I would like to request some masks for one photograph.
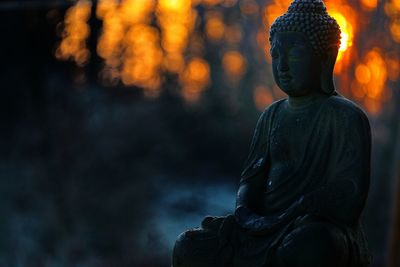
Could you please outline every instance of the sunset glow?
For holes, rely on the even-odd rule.
[[[352,90],[355,96],[359,98],[364,100],[365,105],[369,112],[376,113],[380,110],[381,100],[388,97],[388,92],[385,87],[387,77],[386,64],[384,59],[381,55],[381,51],[377,48],[373,48],[363,57],[362,62],[358,64],[355,70],[355,80],[352,85]]]
[[[341,30],[341,41],[338,54],[337,61],[339,61],[343,58],[343,54],[352,46],[353,34],[353,27],[347,20],[343,14],[338,12],[332,12],[330,15],[335,18],[339,25]]]
[[[56,57],[63,60],[72,59],[80,66],[82,66],[87,63],[90,53],[86,46],[86,41],[90,33],[90,28],[87,23],[91,13],[91,2],[83,0],[79,0],[73,7],[68,10],[65,16],[64,24],[65,24],[62,36],[64,36],[59,46],[56,51]]]
[[[226,82],[235,86],[246,77],[251,63],[248,58],[249,52],[244,53],[240,48],[243,42],[255,43],[257,49],[269,51],[268,30],[275,19],[287,10],[292,0],[270,0],[263,8],[256,0],[157,0],[101,0],[96,3],[96,15],[102,22],[101,34],[98,38],[97,53],[105,62],[99,76],[104,85],[113,86],[120,84],[142,88],[145,95],[154,97],[159,94],[167,75],[175,75],[182,97],[189,102],[198,100],[203,91],[212,85],[211,64],[204,59],[209,43],[222,46],[218,59]],[[387,80],[396,82],[399,78],[399,59],[393,55],[385,55],[381,46],[367,44],[368,48],[357,47],[356,43],[368,21],[367,16],[381,4],[376,0],[359,0],[362,10],[345,0],[325,0],[329,14],[336,19],[341,29],[341,43],[334,71],[338,80],[345,84],[344,93],[353,96],[366,106],[371,113],[377,113],[390,94],[386,87]],[[66,12],[62,39],[56,51],[56,57],[61,60],[74,60],[78,66],[84,66],[89,60],[90,52],[86,45],[90,32],[88,21],[91,15],[92,2],[88,0],[80,0]],[[388,18],[387,30],[391,39],[400,44],[400,0],[391,0],[383,5],[385,14]],[[265,27],[255,29],[250,41],[244,39],[247,30],[239,20],[233,22],[229,20],[223,9],[236,8],[244,18],[263,16]],[[257,85],[253,91],[254,103],[259,108],[280,95],[272,84],[267,85]],[[259,59],[259,51],[252,51]],[[269,52],[265,58],[270,62]],[[266,69],[266,75],[272,76]]]
[[[341,31],[341,43],[337,60],[337,65],[335,69],[335,73],[340,73],[349,63],[351,50],[350,48],[353,44],[355,25],[356,20],[353,9],[344,2],[346,1],[337,0],[333,1],[326,1],[326,4],[329,14],[336,19],[340,27]],[[272,24],[276,18],[285,12],[289,6],[292,0],[275,0],[268,4],[265,8],[264,18],[268,29]],[[265,50],[269,52],[269,47]]]
[[[233,78],[234,77],[239,78],[243,75],[246,70],[246,61],[244,57],[237,51],[229,51],[224,54],[222,61],[222,64],[225,71],[229,76]]]

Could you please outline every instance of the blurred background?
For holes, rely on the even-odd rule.
[[[275,18],[287,10],[290,0],[102,0],[96,1],[38,0],[0,1],[0,79],[1,83],[0,180],[0,266],[94,266],[169,266],[171,250],[177,235],[185,229],[198,226],[204,215],[225,215],[233,211],[238,181],[258,116],[273,101],[285,97],[275,85],[271,73],[267,30]],[[362,106],[370,118],[373,137],[372,178],[369,198],[363,217],[364,226],[374,258],[373,266],[400,267],[400,181],[400,0],[325,0],[329,13],[336,18],[342,30],[342,42],[335,70],[335,80],[339,92]]]

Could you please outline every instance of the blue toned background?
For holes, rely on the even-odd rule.
[[[247,0],[202,0],[60,1],[26,1],[4,1],[0,3],[0,80],[1,86],[0,111],[0,266],[169,266],[172,247],[176,236],[186,229],[198,226],[205,215],[225,215],[233,211],[238,181],[256,122],[261,111],[273,101],[285,97],[274,84],[270,68],[266,27],[285,10],[291,1]],[[363,218],[374,260],[373,266],[386,266],[395,258],[390,256],[391,249],[399,249],[398,222],[396,227],[396,192],[400,175],[400,111],[399,60],[400,25],[398,21],[400,6],[399,0],[383,1],[366,0],[358,1],[326,1],[328,9],[341,25],[343,32],[343,45],[335,72],[338,91],[364,108],[369,115],[373,134],[372,180],[370,194]]]

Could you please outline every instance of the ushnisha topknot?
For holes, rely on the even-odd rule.
[[[275,33],[286,32],[300,32],[305,34],[309,40],[315,53],[318,55],[324,55],[328,48],[328,47],[332,46],[340,47],[340,35],[341,33],[340,28],[336,20],[329,15],[325,6],[322,0],[294,0],[289,7],[286,13],[276,19],[271,26],[269,40],[271,45]]]

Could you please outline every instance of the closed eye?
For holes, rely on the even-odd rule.
[[[279,56],[279,54],[277,50],[275,49],[271,49],[270,52],[272,58],[278,58]]]

